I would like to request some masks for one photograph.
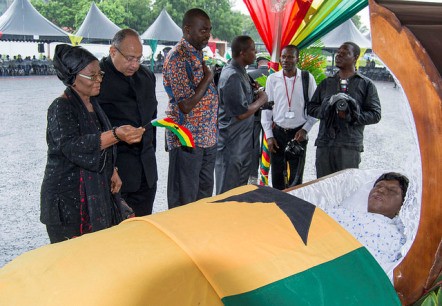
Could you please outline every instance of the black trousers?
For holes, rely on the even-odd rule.
[[[289,141],[293,139],[297,131],[301,129],[303,126],[293,129],[284,129],[276,125],[273,129],[273,134],[278,144],[279,149],[276,149],[276,153],[271,153],[271,167],[272,187],[281,190],[286,188],[284,177],[285,173],[289,174],[288,186],[292,186],[302,184],[307,146],[308,140],[299,143],[304,149],[303,154],[296,158],[285,161],[284,154],[285,149]],[[296,182],[294,182],[297,173],[299,174]],[[289,169],[287,169],[287,161],[289,165]]]
[[[216,145],[206,148],[195,147],[191,151],[181,147],[173,149],[169,152],[169,166],[167,192],[168,204],[169,209],[181,206],[200,199],[212,196],[214,185],[214,171],[216,156]]]
[[[317,178],[319,178],[345,169],[354,168],[358,168],[361,161],[361,154],[358,150],[341,147],[317,147],[316,152],[316,166]]]
[[[142,216],[149,215],[152,213],[153,205],[156,193],[157,187],[157,182],[151,187],[148,186],[144,171],[142,173],[140,186],[138,190],[134,192],[126,192],[121,194],[123,198],[132,209],[137,217]]]

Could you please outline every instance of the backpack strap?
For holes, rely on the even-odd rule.
[[[307,71],[302,70],[301,73],[303,89],[304,100],[305,102],[304,107],[304,111],[306,115],[307,113],[307,105],[309,101],[308,88],[309,90],[309,72]]]

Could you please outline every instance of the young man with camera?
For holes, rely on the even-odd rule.
[[[374,124],[381,120],[381,105],[375,85],[371,80],[356,72],[356,62],[360,54],[360,48],[354,42],[345,42],[338,50],[335,61],[339,71],[334,75],[327,78],[321,82],[307,107],[308,114],[321,120],[317,139],[315,143],[317,147],[316,154],[316,169],[318,178],[347,168],[358,168],[363,150],[363,134],[365,125]]]
[[[299,52],[298,48],[293,45],[288,45],[282,49],[280,60],[283,69],[280,71],[269,76],[266,83],[266,91],[270,101],[274,101],[274,105],[273,109],[263,110],[261,116],[261,123],[267,138],[268,147],[271,154],[272,184],[273,187],[281,190],[291,186],[301,184],[303,175],[308,138],[307,134],[318,119],[311,117],[306,114],[306,104],[313,95],[316,88],[316,83],[314,78],[309,72],[299,70],[296,66],[298,62]]]
[[[254,41],[248,36],[238,36],[233,39],[231,47],[232,51],[232,59],[230,63],[223,68],[218,84],[219,98],[218,126],[219,130],[215,168],[216,186],[216,194],[222,193],[233,188],[247,184],[250,172],[251,155],[252,149],[254,114],[263,105],[267,102],[267,96],[264,91],[253,88],[245,68],[248,65],[252,64],[255,60],[256,53]]]

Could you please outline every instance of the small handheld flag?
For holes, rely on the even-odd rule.
[[[158,127],[163,127],[174,133],[179,139],[180,142],[182,146],[190,147],[192,148],[195,146],[192,134],[191,133],[187,128],[178,124],[171,119],[169,118],[165,118],[163,119],[158,119],[151,122],[152,125]]]

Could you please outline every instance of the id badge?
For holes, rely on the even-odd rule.
[[[295,113],[291,111],[289,111],[285,113],[285,118],[288,119],[293,119],[295,117]]]

